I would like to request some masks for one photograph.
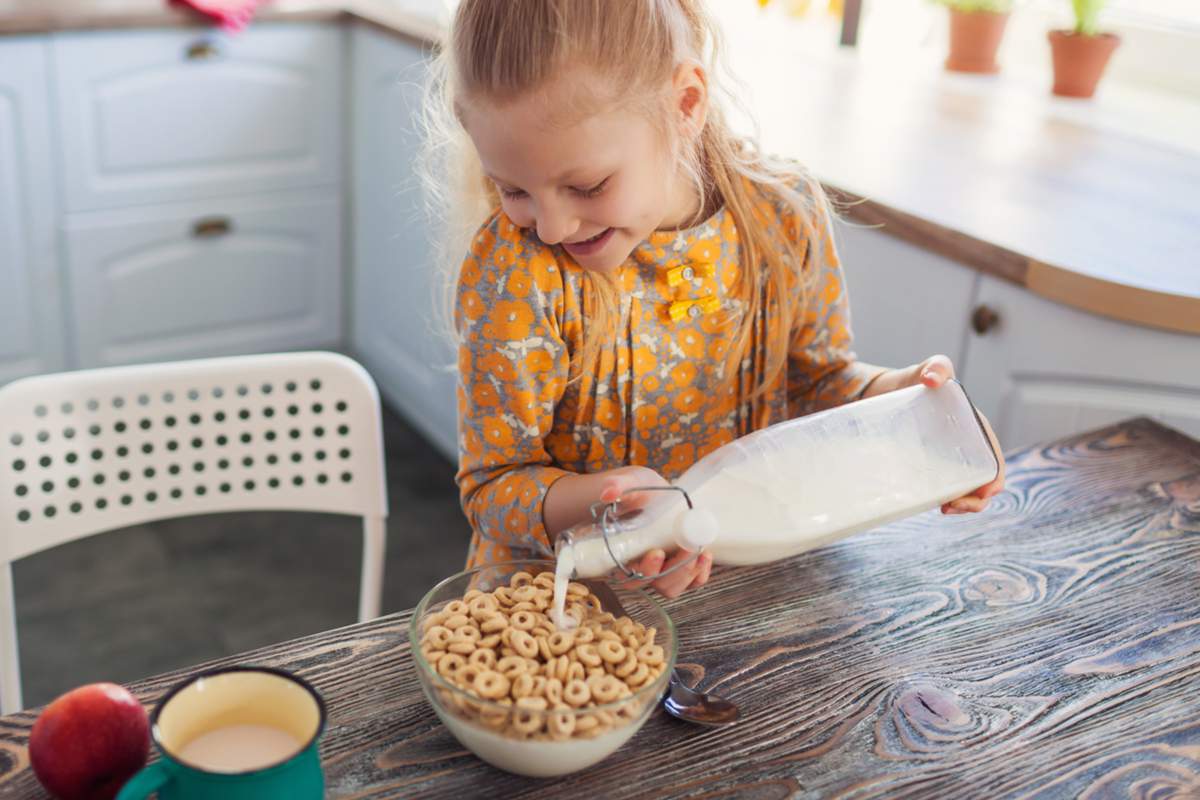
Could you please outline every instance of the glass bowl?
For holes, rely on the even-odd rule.
[[[654,643],[662,647],[664,670],[619,700],[603,703],[593,699],[579,709],[561,703],[540,713],[467,693],[442,675],[424,654],[421,646],[427,619],[475,588],[485,593],[507,585],[518,572],[554,574],[555,563],[547,560],[527,560],[488,565],[456,574],[442,581],[426,594],[413,614],[409,629],[410,649],[424,693],[437,715],[461,744],[484,761],[509,772],[536,777],[559,776],[587,768],[615,752],[640,729],[663,696],[676,660],[677,640],[674,626],[661,606],[646,593],[637,589],[610,587],[631,619],[657,631]]]

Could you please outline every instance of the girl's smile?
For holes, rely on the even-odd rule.
[[[610,226],[594,236],[584,240],[573,242],[563,242],[563,247],[576,259],[593,255],[598,253],[612,240],[615,229]]]

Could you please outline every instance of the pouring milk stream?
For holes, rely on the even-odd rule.
[[[776,561],[880,525],[930,509],[989,483],[998,475],[999,463],[980,421],[960,383],[952,381],[937,389],[916,386],[859,401],[759,430],[713,451],[688,469],[675,483],[692,499],[690,510],[682,492],[661,492],[639,513],[623,518],[602,517],[564,532],[558,539],[555,595],[552,618],[558,627],[572,627],[573,621],[563,613],[568,579],[599,577],[655,548],[709,549],[716,564],[745,565]]]

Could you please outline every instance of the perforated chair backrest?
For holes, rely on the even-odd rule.
[[[218,512],[253,510],[317,511],[359,515],[373,522],[380,538],[387,505],[379,396],[373,380],[359,364],[336,353],[310,352],[224,358],[79,371],[26,378],[0,388],[0,555],[4,568],[0,589],[0,627],[12,616],[10,565],[19,558],[96,533],[160,519]],[[9,688],[11,675],[4,675],[3,687]]]

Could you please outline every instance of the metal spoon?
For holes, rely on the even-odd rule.
[[[667,696],[663,699],[663,707],[671,715],[684,721],[711,726],[718,726],[732,723],[739,718],[739,710],[734,703],[718,696],[705,693],[687,685],[678,669],[673,669],[669,679]],[[628,616],[615,592],[602,580],[583,580],[599,599],[603,608],[616,616]]]

